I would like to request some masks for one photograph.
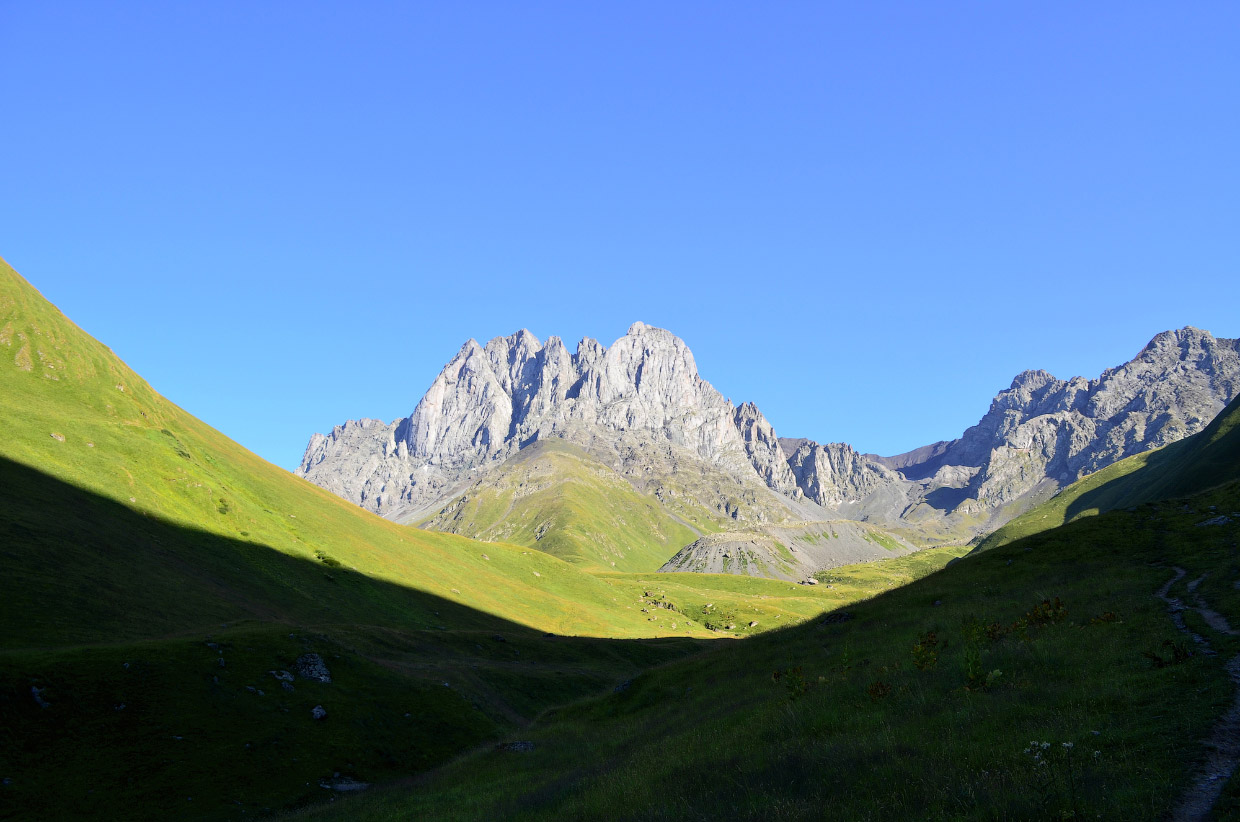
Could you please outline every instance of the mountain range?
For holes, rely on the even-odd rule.
[[[526,460],[513,461],[536,443],[558,440],[577,446],[577,459],[646,501],[666,530],[687,539],[662,570],[705,570],[795,579],[818,569],[927,545],[983,537],[1064,486],[1126,457],[1180,440],[1204,428],[1240,391],[1240,342],[1190,327],[1158,334],[1133,359],[1094,378],[1059,379],[1042,370],[1025,371],[995,397],[987,413],[960,437],[889,457],[860,453],[850,445],[780,437],[754,402],[735,405],[701,377],[689,347],[673,333],[637,322],[609,348],[587,337],[571,353],[557,336],[543,344],[526,329],[481,345],[470,339],[437,376],[410,416],[396,421],[352,420],[310,440],[297,474],[388,519],[485,538],[511,538],[523,529],[502,524],[512,511],[528,508],[529,486],[506,478]],[[482,494],[505,501],[480,514],[468,501]],[[564,517],[550,516],[528,526],[545,532],[565,525]],[[836,532],[839,551],[823,552],[821,535]],[[541,534],[522,543],[540,547]]]

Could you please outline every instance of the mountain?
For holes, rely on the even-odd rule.
[[[1216,338],[1206,331],[1189,327],[1156,335],[1131,362],[1105,371],[1099,378],[1060,380],[1044,371],[1026,371],[1017,376],[1008,389],[998,394],[981,420],[956,440],[932,444],[892,458],[861,454],[844,444],[821,445],[807,440],[780,440],[798,483],[807,498],[842,516],[887,524],[942,525],[961,535],[986,533],[1066,485],[1126,457],[1165,445],[1201,431],[1240,391],[1240,340]]]
[[[143,635],[196,623],[234,622],[242,619],[349,620],[358,617],[357,597],[342,597],[339,584],[317,571],[307,580],[289,586],[288,567],[350,570],[447,600],[487,601],[493,614],[543,630],[589,634],[612,633],[618,626],[600,621],[599,604],[612,601],[612,590],[567,564],[505,546],[495,548],[442,534],[404,528],[372,516],[262,460],[166,400],[104,346],[79,329],[6,264],[0,263],[0,354],[8,352],[9,366],[0,368],[0,457],[73,486],[134,513],[230,541],[230,558],[190,548],[164,550],[139,563],[126,543],[108,550],[121,554],[80,552],[71,543],[47,548],[27,585],[15,589],[8,603],[58,629],[64,641]],[[376,587],[371,605],[406,626],[438,624],[430,610],[414,609],[402,598],[382,597]],[[95,585],[116,590],[109,623],[92,616]],[[175,578],[178,592],[165,600],[141,594]],[[641,635],[650,631],[644,620],[632,618],[630,627]],[[135,560],[133,565],[113,562],[119,555]]]
[[[651,665],[687,653],[718,632],[688,617],[656,622],[640,609],[649,581],[602,580],[546,553],[404,527],[384,520],[265,462],[165,399],[102,344],[81,330],[0,259],[0,625],[1,817],[16,819],[95,819],[242,818],[319,799],[336,772],[367,782],[398,779],[427,769],[525,723],[550,707],[606,689]],[[783,586],[795,613],[817,614],[812,594]],[[769,621],[781,613],[776,583],[767,582]],[[711,590],[712,601],[733,602],[737,594]]]
[[[394,524],[271,465],[171,403],[102,344],[81,330],[0,259],[0,625],[1,816],[7,819],[245,819],[299,807],[353,786],[408,778],[523,727],[548,710],[612,689],[650,667],[701,650],[708,641],[750,635],[799,622],[868,594],[877,584],[870,568],[856,585],[810,588],[773,580],[692,574],[621,573],[636,566],[651,572],[700,530],[678,521],[653,494],[640,494],[613,470],[564,440],[541,441],[513,456],[514,503],[511,515],[491,520],[511,541],[486,542]],[[489,508],[470,501],[450,512],[461,532],[486,526]],[[566,512],[580,518],[563,527],[544,523]]]
[[[988,412],[959,438],[890,457],[861,453],[849,445],[781,437],[753,402],[735,406],[700,377],[688,345],[670,332],[638,322],[609,348],[585,338],[571,355],[556,336],[543,345],[527,330],[480,345],[471,339],[445,367],[409,417],[388,423],[363,418],[312,437],[297,473],[347,499],[394,520],[486,538],[510,535],[526,544],[581,561],[610,563],[632,551],[612,545],[586,549],[579,535],[571,551],[533,538],[531,528],[581,532],[570,504],[543,515],[518,499],[525,462],[507,462],[532,444],[557,438],[631,485],[631,492],[600,496],[599,505],[629,506],[631,494],[652,499],[663,509],[660,518],[698,531],[673,562],[666,554],[664,570],[708,569],[741,574],[741,566],[722,560],[726,544],[761,546],[743,571],[796,580],[821,569],[813,563],[830,560],[815,550],[794,550],[790,561],[776,546],[808,547],[771,530],[824,521],[851,520],[869,525],[842,531],[859,536],[854,550],[836,553],[860,560],[876,543],[860,535],[884,532],[883,539],[906,546],[965,541],[989,533],[1073,481],[1124,458],[1199,432],[1240,390],[1240,340],[1218,338],[1194,327],[1159,334],[1131,361],[1092,379],[1059,380],[1045,371],[1025,371],[995,398]],[[519,510],[538,525],[501,522]],[[491,500],[482,518],[462,512],[478,510],[480,492]],[[636,552],[650,563],[657,553]]]
[[[780,522],[804,517],[799,494],[770,425],[753,404],[736,407],[700,377],[690,348],[672,333],[637,322],[609,348],[585,338],[571,355],[559,338],[553,336],[543,345],[527,331],[493,339],[483,346],[470,339],[434,381],[410,417],[387,424],[369,419],[348,422],[328,434],[312,436],[297,474],[385,517],[408,523],[430,513],[459,490],[533,442],[556,437],[578,445],[627,480],[641,493],[653,493],[674,513],[686,519]]]
[[[1049,500],[999,528],[980,543],[976,550],[985,551],[1027,536],[1055,528],[1082,517],[1171,498],[1203,493],[1215,487],[1240,480],[1240,398],[1237,398],[1203,430],[1183,440],[1121,460],[1065,488]]]
[[[712,573],[622,574],[601,563],[627,549],[644,565],[682,539],[662,504],[582,447],[556,438],[535,441],[465,487],[440,514],[464,527],[511,529],[512,540],[553,541],[572,563],[526,546],[420,531],[392,523],[271,466],[169,402],[0,261],[0,591],[4,630],[0,645],[0,806],[6,819],[247,819],[293,811],[298,818],[788,818],[972,818],[1167,818],[1187,785],[1209,781],[1197,768],[1210,727],[1236,698],[1226,658],[1187,650],[1184,621],[1220,651],[1235,652],[1220,620],[1240,621],[1233,586],[1237,507],[1235,405],[1194,439],[1139,457],[1152,467],[1142,487],[1207,490],[1192,499],[1089,517],[941,568],[960,548],[931,549],[870,563],[819,574],[816,586]],[[773,551],[801,542],[842,541],[839,522],[762,524]],[[779,442],[750,410],[730,417],[743,442]],[[1053,740],[1057,779],[1048,780],[1024,747],[1033,738]],[[567,510],[595,531],[548,525],[543,513]],[[369,783],[393,788],[338,802]]]
[[[477,819],[614,819],[861,820],[1236,819],[1240,812],[1232,766],[1239,647],[1231,633],[1240,620],[1235,548],[1240,526],[1240,483],[1232,481],[1189,498],[1089,517],[982,552],[805,624],[735,642],[649,669],[626,686],[550,713],[520,733],[521,755],[501,746],[460,758],[411,785],[308,812],[306,820]],[[1233,406],[1218,427],[1133,461],[1175,450],[1195,458],[1151,467],[1150,476],[1225,480],[1227,473],[1204,477],[1216,465],[1236,474]],[[892,561],[911,565],[936,552],[933,548]],[[819,588],[843,584],[832,572],[819,575]],[[719,614],[722,621],[757,619],[743,612]]]

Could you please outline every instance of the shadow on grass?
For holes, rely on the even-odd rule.
[[[476,745],[514,731],[546,709],[606,690],[652,666],[693,652],[712,643],[686,639],[616,640],[554,636],[438,596],[312,560],[295,558],[267,546],[177,525],[68,484],[31,467],[0,457],[0,588],[4,630],[0,642],[0,798],[4,818],[224,818],[291,807],[332,795],[318,783],[338,773],[365,782],[389,781],[425,771]],[[288,691],[270,671],[292,670],[305,653],[319,653],[333,670],[332,684],[298,677]],[[326,706],[327,721],[313,720],[314,706]]]
[[[179,526],[83,490],[11,460],[0,458],[0,556],[6,569],[1,584],[9,617],[0,645],[8,647],[42,647],[158,636],[246,620],[300,624],[350,623],[386,626],[403,630],[433,629],[437,626],[534,633],[531,629],[422,591],[375,579],[349,569],[293,557],[264,545]]]

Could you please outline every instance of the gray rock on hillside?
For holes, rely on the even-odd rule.
[[[895,557],[917,550],[916,546],[901,537],[855,521],[838,520],[821,522],[807,522],[783,526],[766,526],[756,530],[723,532],[705,535],[683,548],[658,570],[665,572],[729,573],[797,582],[822,569]]]
[[[837,443],[819,444],[809,440],[784,438],[780,443],[797,485],[807,497],[825,506],[837,506],[864,498],[883,489],[900,486],[906,481],[899,473],[886,467],[872,457],[861,454],[847,444]]]

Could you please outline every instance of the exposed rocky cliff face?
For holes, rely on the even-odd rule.
[[[847,444],[838,443],[820,444],[806,439],[782,439],[780,442],[798,486],[806,496],[823,505],[838,506],[862,499],[878,491],[902,484],[905,480],[898,472],[888,468],[872,457],[859,453]]]
[[[746,453],[759,476],[768,486],[782,494],[800,499],[803,495],[792,469],[781,448],[780,440],[771,425],[753,402],[746,402],[735,409],[734,422],[743,440]]]
[[[399,519],[434,506],[453,487],[498,464],[529,443],[549,437],[560,437],[584,446],[638,486],[664,495],[689,494],[700,504],[739,520],[767,521],[794,517],[785,499],[772,491],[799,497],[772,428],[752,404],[736,408],[699,375],[691,351],[676,335],[638,322],[609,348],[585,338],[571,354],[557,336],[542,344],[527,331],[493,339],[484,348],[471,339],[437,377],[410,417],[387,424],[369,420],[345,423],[327,436],[314,435],[297,473],[376,512]],[[710,477],[709,482],[680,482],[685,476]]]

